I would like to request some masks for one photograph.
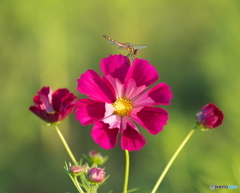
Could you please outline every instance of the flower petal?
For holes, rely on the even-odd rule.
[[[127,85],[125,89],[125,94],[123,95],[121,95],[132,101],[133,100],[141,94],[146,88],[146,86],[144,85],[137,87],[136,84],[135,80],[132,78],[127,80]]]
[[[104,77],[104,78],[108,79],[109,82],[111,82],[111,84],[113,87],[116,94],[116,97],[119,98],[123,96],[124,96],[124,84],[122,84],[118,78],[114,78],[110,75],[109,74]]]
[[[148,130],[148,132],[154,135],[159,133],[163,128],[163,126],[167,124],[168,116],[168,115],[167,111],[161,108],[155,107],[144,107],[140,108],[136,108],[131,110],[130,116],[138,123],[143,127]]]
[[[96,72],[92,70],[88,70],[83,74],[81,76],[79,80],[78,78],[78,91],[82,93],[87,95],[88,97],[97,101],[104,102],[113,103],[115,100],[115,93],[113,88],[110,82],[106,79],[102,79]]]
[[[105,103],[94,101],[90,99],[81,99],[77,101],[76,106],[76,112],[75,110],[76,117],[82,125],[87,125],[92,124],[102,119],[104,116],[106,110],[105,109]]]
[[[58,114],[54,113],[55,114],[50,114],[46,112],[46,110],[39,109],[39,108],[35,106],[32,106],[28,109],[31,111],[36,115],[42,119],[43,120],[47,122],[48,122],[52,123],[57,122],[59,121],[58,116]]]
[[[123,117],[123,120],[122,124],[123,128],[121,141],[121,145],[122,149],[130,151],[134,151],[139,150],[146,144],[146,141],[144,137],[138,130],[136,126],[133,122],[129,117]]]
[[[101,60],[100,67],[102,72],[105,76],[109,74],[114,78],[118,78],[121,82],[123,84],[125,80],[126,76],[127,73],[130,66],[130,62],[128,58],[128,57],[121,55],[111,55],[107,58],[105,58]]]
[[[115,114],[104,118],[102,121],[103,122],[107,124],[108,124],[110,129],[115,128],[120,128],[121,126],[121,117],[118,115]]]
[[[129,70],[126,79],[134,78],[133,79],[135,80],[137,88],[143,85],[145,85],[145,87],[147,87],[157,81],[159,77],[158,73],[152,64],[151,66],[150,64],[147,60],[139,59],[134,59],[132,65]]]
[[[70,106],[67,107],[69,108],[63,108],[63,110],[56,113],[59,113],[59,120],[65,119],[74,109],[75,108],[75,104],[74,104]]]
[[[158,84],[143,94],[133,102],[133,106],[136,107],[143,106],[147,106],[164,105],[169,105],[170,103],[170,101],[173,96],[172,97],[172,92],[167,84],[163,83],[160,83]]]
[[[38,93],[38,95],[34,97],[34,102],[36,101],[35,105],[39,105],[39,108],[44,109],[49,113],[54,112],[54,110],[52,104],[52,92],[50,88],[51,87],[43,87]],[[41,100],[41,104],[39,103]]]
[[[74,107],[74,101],[76,98],[76,96],[74,94],[70,93],[68,89],[59,89],[55,91],[52,95],[52,104],[54,111],[62,111],[66,109],[71,108],[73,105]]]
[[[109,129],[108,124],[101,122],[97,122],[94,126],[92,130],[91,135],[94,141],[100,145],[100,147],[107,149],[110,149],[115,147],[116,146],[119,130],[119,128]]]

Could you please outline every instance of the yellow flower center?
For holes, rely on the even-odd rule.
[[[55,114],[56,112],[57,111],[52,111],[50,112],[46,112],[50,114]]]
[[[118,115],[122,116],[126,116],[129,115],[130,112],[132,108],[132,102],[124,97],[122,98],[118,98],[113,104],[113,106],[115,110],[114,112]]]

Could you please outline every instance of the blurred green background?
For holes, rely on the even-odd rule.
[[[155,136],[149,134],[140,127],[141,131],[147,137],[147,145],[140,151],[131,153],[131,166],[129,188],[139,187],[141,193],[150,192],[158,177],[174,152],[195,123],[195,114],[206,104],[213,101],[225,114],[224,125],[211,132],[205,132],[197,131],[190,140],[177,159],[159,188],[158,192],[170,193],[201,192],[213,192],[209,188],[209,184],[222,185],[240,185],[240,117],[239,105],[240,91],[240,0],[203,0],[199,1],[185,0],[174,1],[150,0],[104,0],[100,1],[66,0],[0,0],[0,81],[1,97],[0,111],[1,115],[0,126],[0,193],[54,193],[77,192],[68,176],[64,173],[63,166],[65,161],[70,161],[54,129],[43,125],[40,120],[27,109],[33,104],[32,98],[42,86],[49,86],[54,90],[64,87],[68,88],[80,98],[85,97],[76,90],[77,84],[76,79],[89,68],[99,71],[99,61],[111,54],[127,54],[127,52],[109,44],[100,34],[105,34],[121,42],[129,42],[135,44],[149,44],[148,48],[141,51],[140,58],[149,60],[151,64],[155,65],[161,76],[160,81],[170,85],[174,95],[171,105],[166,107],[170,115],[169,123],[161,133]],[[74,153],[78,159],[93,148],[110,157],[109,161],[105,164],[106,172],[111,175],[106,185],[102,186],[99,192],[106,193],[109,189],[118,193],[122,191],[124,171],[124,152],[118,147],[107,151],[98,147],[92,140],[89,134],[92,126],[83,127],[77,122],[73,113],[60,127]],[[239,190],[213,190],[217,192],[239,192]]]

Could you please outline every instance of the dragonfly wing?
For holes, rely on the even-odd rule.
[[[116,45],[117,45],[119,49],[124,49],[129,45],[131,44],[127,43],[121,43],[117,42],[109,41],[109,44]]]
[[[114,45],[118,45],[118,44],[112,41],[110,41],[107,43]]]
[[[132,44],[129,43],[122,43],[119,45],[119,49],[124,49],[130,45]]]
[[[133,48],[136,49],[142,49],[147,47],[149,45],[133,45]]]

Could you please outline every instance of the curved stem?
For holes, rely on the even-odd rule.
[[[78,181],[76,176],[74,176],[72,180],[73,180],[75,187],[78,189],[79,193],[84,193],[84,192],[81,188]]]
[[[169,169],[176,158],[185,145],[192,135],[196,129],[198,127],[196,127],[192,129],[181,144],[178,148],[174,154],[171,158],[164,170],[160,176],[151,193],[155,193],[157,190],[159,186]]]
[[[123,193],[127,193],[128,186],[129,172],[130,160],[129,155],[129,151],[127,150],[125,150],[126,165],[125,168],[125,178],[124,182]]]
[[[59,129],[57,125],[55,125],[55,128],[63,144],[71,159],[74,164],[77,164],[77,162],[72,152],[71,151],[71,150],[68,145],[64,137]]]

